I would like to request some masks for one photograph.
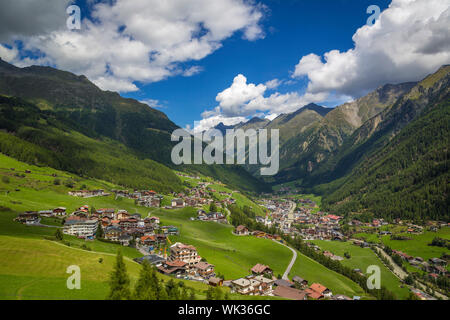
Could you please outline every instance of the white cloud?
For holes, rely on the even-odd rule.
[[[228,117],[221,115],[214,115],[216,116],[211,116],[195,122],[193,130],[193,132],[202,132],[209,129],[214,127],[220,123],[222,122],[225,125],[233,125],[237,124],[241,122],[245,122],[248,120],[244,117]]]
[[[237,0],[195,0],[191,1],[179,0],[164,1],[156,0],[118,0],[111,3],[100,3],[92,5],[92,20],[82,19],[82,29],[73,31],[57,27],[53,30],[36,35],[17,32],[14,37],[23,41],[25,50],[38,50],[45,55],[47,64],[56,65],[58,68],[85,75],[103,89],[122,91],[133,91],[138,90],[134,82],[139,81],[145,83],[159,81],[173,75],[191,76],[201,71],[201,67],[197,66],[190,67],[183,71],[179,63],[201,60],[222,46],[222,41],[241,30],[244,39],[255,40],[265,36],[259,24],[263,16],[264,7],[251,1]],[[22,22],[27,15],[18,10],[15,19]],[[46,2],[27,0],[26,2],[39,3],[44,9],[50,0]],[[63,9],[60,14],[63,18],[64,26],[67,15]],[[2,2],[0,6],[0,13],[8,6]],[[25,0],[16,0],[23,4]]]
[[[265,84],[265,85],[267,88],[268,89],[274,89],[280,86],[283,82],[278,79],[272,79],[274,80],[267,81]]]
[[[373,26],[364,26],[358,29],[353,37],[354,48],[344,52],[333,50],[324,54],[323,59],[315,54],[310,54],[301,58],[293,73],[293,77],[307,76],[309,80],[308,92],[312,94],[331,92],[358,97],[379,86],[388,83],[397,83],[422,79],[428,74],[437,70],[441,65],[450,63],[450,0],[393,0],[389,7],[381,13],[379,18]]]
[[[166,106],[162,104],[159,100],[153,99],[147,99],[143,100],[138,101],[145,104],[146,104],[152,108],[160,109],[162,108],[166,108]]]
[[[306,105],[312,102],[321,102],[326,101],[331,98],[335,101],[343,98],[325,93],[306,93],[302,95],[296,92],[281,93],[277,92],[265,97],[268,88],[274,80],[269,81],[264,84],[259,84],[247,83],[247,79],[244,75],[240,74],[234,78],[230,87],[224,90],[217,95],[216,100],[220,104],[211,110],[207,110],[202,113],[203,119],[194,126],[195,131],[208,129],[216,125],[221,122],[225,124],[234,124],[247,121],[249,117],[256,116],[273,119],[280,114],[293,112]],[[278,83],[282,81],[275,79]]]

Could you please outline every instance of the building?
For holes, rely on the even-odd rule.
[[[179,198],[173,198],[171,202],[171,206],[177,208],[181,208],[185,206],[185,201],[183,199]]]
[[[210,277],[208,280],[208,284],[212,286],[223,286],[223,279],[214,277]]]
[[[119,241],[119,238],[122,232],[122,230],[120,227],[116,226],[107,226],[104,231],[105,239],[112,241]]]
[[[284,286],[277,286],[273,292],[273,295],[293,300],[307,300],[307,294],[305,291],[301,291],[296,289]]]
[[[260,275],[267,274],[272,275],[273,273],[272,269],[269,267],[265,265],[260,264],[256,264],[251,270],[252,274],[256,275]]]
[[[176,243],[170,247],[170,255],[169,260],[179,260],[184,262],[187,264],[186,268],[189,269],[201,261],[201,257],[199,256],[195,247],[191,245],[186,245],[182,243]]]
[[[186,268],[187,264],[185,262],[178,260],[174,260],[172,261],[168,260],[163,262],[162,263],[161,265],[157,267],[158,271],[164,274],[168,275],[172,275],[181,276],[186,274]]]
[[[193,271],[193,273],[203,278],[207,279],[215,275],[214,270],[214,265],[212,265],[206,262],[201,261],[196,264],[195,264],[191,270]]]
[[[92,220],[80,218],[68,218],[64,224],[63,233],[67,234],[85,238],[94,236],[97,230],[98,224],[98,220]]]
[[[249,232],[248,228],[242,225],[239,225],[235,230],[235,234],[240,235],[248,235],[249,233]]]
[[[294,276],[292,280],[293,280],[293,282],[299,285],[301,286],[299,287],[306,287],[308,285],[308,281],[298,276]]]
[[[15,218],[16,221],[27,224],[33,224],[38,222],[39,220],[39,216],[37,212],[26,212],[22,214],[19,214],[17,218]]]
[[[319,294],[327,297],[331,297],[332,295],[332,294],[331,290],[330,290],[324,286],[318,283],[314,283],[308,288]]]
[[[53,215],[58,216],[62,216],[66,215],[66,208],[64,207],[60,207],[53,209]]]

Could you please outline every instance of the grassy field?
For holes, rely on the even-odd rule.
[[[135,206],[132,200],[120,198],[116,201],[113,196],[82,199],[66,195],[69,187],[53,184],[56,174],[61,180],[68,179],[74,180],[78,189],[84,184],[90,188],[112,188],[117,187],[100,181],[84,179],[48,168],[40,168],[26,165],[0,154],[0,177],[7,176],[7,182],[0,178],[0,261],[7,261],[0,266],[0,296],[13,299],[36,299],[45,297],[49,299],[103,299],[107,292],[107,278],[112,266],[114,256],[120,247],[127,260],[127,264],[132,280],[138,276],[139,266],[130,259],[142,256],[136,249],[99,241],[86,241],[65,235],[64,240],[71,243],[70,247],[43,239],[46,236],[53,235],[56,229],[23,225],[12,221],[17,213],[26,210],[45,210],[60,206],[66,207],[69,212],[83,205],[99,208],[125,209],[132,213],[138,212],[144,217],[149,214],[159,216],[163,224],[177,226],[181,231],[180,236],[170,238],[171,242],[179,241],[196,246],[200,255],[216,266],[216,272],[223,274],[228,280],[248,275],[251,267],[257,263],[262,263],[270,266],[276,274],[283,274],[292,257],[292,251],[272,241],[253,237],[239,237],[232,234],[233,227],[212,222],[192,221],[191,217],[196,216],[196,209],[186,208],[179,210],[152,209]],[[300,255],[295,271],[298,275],[327,285],[336,292],[360,295],[361,289],[353,282]],[[66,275],[65,270],[70,264],[78,264],[85,272],[82,291],[68,291],[65,286]],[[195,288],[200,298],[207,287],[201,283],[189,281],[187,285]],[[236,199],[243,205],[243,199],[249,201],[245,204],[255,204],[245,196],[235,192]],[[59,221],[52,218],[44,218],[42,222],[51,225],[58,225]],[[307,261],[308,270],[304,270],[302,260]],[[226,191],[232,191],[224,186],[216,185]],[[242,296],[232,295],[231,298],[246,298]],[[82,250],[84,244],[90,251]],[[24,174],[25,170],[31,170],[32,173]],[[100,265],[99,258],[104,259]]]
[[[350,253],[350,259],[345,259],[341,261],[342,264],[353,269],[360,269],[364,274],[366,271],[368,266],[372,265],[376,265],[380,267],[381,275],[381,284],[383,285],[395,294],[398,299],[404,299],[408,297],[410,291],[405,287],[401,287],[402,285],[400,281],[382,262],[370,248],[363,248],[354,245],[350,242],[330,241],[324,241],[316,240],[312,241],[319,246],[323,250],[329,251],[336,255],[343,257],[345,252]]]

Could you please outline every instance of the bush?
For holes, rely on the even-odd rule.
[[[10,183],[10,181],[9,177],[5,176],[2,177],[2,182],[5,183]]]
[[[64,185],[68,188],[74,188],[75,184],[74,181],[70,180],[66,180],[64,183]]]
[[[53,184],[56,185],[60,185],[61,184],[61,180],[57,178],[55,180],[54,178]]]

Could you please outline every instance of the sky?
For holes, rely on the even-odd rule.
[[[309,103],[333,107],[360,97],[384,84],[417,81],[438,69],[441,65],[450,63],[450,0],[210,0],[76,0],[17,0],[0,3],[0,58],[21,67],[35,64],[46,65],[84,75],[104,90],[119,91],[122,96],[134,98],[164,112],[179,126],[197,130],[204,130],[219,123],[232,124],[247,120],[254,116],[273,118],[282,113],[292,112]],[[69,5],[78,5],[81,14],[80,29],[68,29],[67,20],[73,18],[65,11]],[[380,7],[380,15],[373,20],[375,12],[366,10],[373,5]]]

